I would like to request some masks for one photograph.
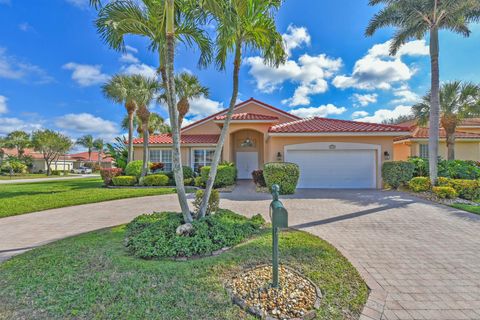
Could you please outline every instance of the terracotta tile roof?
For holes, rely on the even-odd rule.
[[[82,153],[70,154],[67,156],[74,160],[88,161],[89,158],[88,153],[89,152],[80,152]],[[104,162],[111,162],[114,160],[109,156],[108,156],[103,153],[102,153],[101,157],[101,161]],[[92,151],[91,157],[91,161],[94,162],[98,162],[98,152],[94,151]]]
[[[405,132],[410,130],[408,128],[399,126],[370,123],[325,118],[314,117],[272,126],[269,130],[269,132],[274,133],[318,133],[341,132],[347,132],[358,133],[362,132],[369,133],[379,133],[383,132],[386,133]]]
[[[266,115],[262,114],[250,113],[238,113],[232,115],[232,120],[239,121],[245,121],[243,120],[249,121],[253,121],[251,120],[257,121],[261,121],[263,120],[267,121],[278,120],[279,118],[275,116]],[[214,118],[214,120],[224,120],[226,117],[226,115],[219,115]]]
[[[463,120],[461,126],[479,126],[480,128],[480,118],[468,118]]]
[[[253,98],[251,98],[236,105],[235,108],[236,109],[248,104],[248,103],[253,102],[280,113],[285,115],[293,119],[301,119],[300,117],[296,116],[285,111],[268,104],[267,104],[252,97]],[[182,128],[182,131],[185,131],[197,125],[221,115],[227,111],[227,109],[218,112],[203,119],[197,121],[186,126]]]
[[[195,135],[181,135],[181,144],[217,144],[219,137],[219,135],[205,134],[206,135],[200,134]],[[149,144],[172,144],[173,142],[171,134],[161,134],[159,135],[154,135],[149,137]],[[133,140],[133,144],[143,144],[143,138],[138,138]]]
[[[408,135],[396,138],[395,141],[409,140],[414,139],[428,139],[429,137],[429,128],[423,127],[417,127],[412,130],[412,131],[410,135]],[[457,139],[480,139],[480,134],[466,132],[456,131],[455,135]],[[440,127],[439,133],[440,139],[445,139],[446,137],[446,133],[444,129]]]
[[[25,149],[24,150],[24,155],[27,156],[31,157],[33,159],[43,159],[43,154],[35,151],[33,150],[35,149],[27,148]],[[0,148],[4,153],[6,155],[14,156],[18,156],[17,149]]]

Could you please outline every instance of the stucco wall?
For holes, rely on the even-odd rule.
[[[456,129],[459,130],[457,131],[464,132],[476,133],[480,134],[480,128],[468,127],[461,127]]]
[[[189,147],[182,147],[181,150],[181,154],[182,164],[190,166],[190,152],[191,148]],[[134,148],[134,160],[142,160],[143,158],[143,147],[139,146]],[[151,146],[150,145],[149,150],[159,149],[163,149],[168,150],[172,148],[169,146]]]
[[[394,154],[393,159],[396,161],[403,161],[407,160],[411,155],[412,157],[412,152],[411,143],[409,142],[401,142],[403,143],[398,143],[394,144],[393,149],[394,151],[393,156]]]
[[[480,142],[457,141],[455,145],[455,158],[459,160],[471,160],[480,161]],[[439,156],[444,159],[447,159],[447,148],[446,143],[442,141],[439,145]],[[412,142],[412,156],[419,156],[419,142]],[[429,143],[426,141],[421,143]],[[398,159],[401,160],[407,160],[405,159]]]

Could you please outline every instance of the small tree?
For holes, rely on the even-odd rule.
[[[66,153],[72,146],[72,142],[70,138],[58,132],[57,132],[48,129],[44,130],[40,130],[33,132],[32,137],[32,143],[35,151],[42,153],[44,159],[46,163],[47,169],[47,175],[50,175],[51,171],[50,167],[51,163],[58,160],[61,155]]]
[[[17,151],[18,158],[22,158],[25,152],[25,149],[31,146],[31,142],[30,135],[27,133],[23,131],[18,130],[10,133],[4,138],[4,142],[3,144],[6,148],[10,148],[18,150]]]
[[[90,163],[91,161],[91,157],[92,151],[94,148],[94,139],[92,135],[85,135],[76,140],[76,144],[84,147],[87,148],[88,154],[88,159]]]
[[[95,149],[98,153],[98,164],[101,165],[102,155],[104,151],[105,145],[105,143],[103,139],[102,138],[98,138],[96,139],[95,139],[93,144]]]

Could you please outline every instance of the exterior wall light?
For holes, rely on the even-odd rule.
[[[388,161],[389,159],[390,161],[390,155],[388,151],[385,151],[384,154],[384,160]]]
[[[277,161],[282,161],[282,156],[281,152],[278,152],[277,155]]]

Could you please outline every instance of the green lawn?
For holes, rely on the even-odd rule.
[[[465,204],[453,204],[452,207],[463,210],[469,212],[477,214],[480,214],[480,206],[469,205]]]
[[[184,262],[176,262],[169,260],[140,260],[127,255],[124,245],[124,226],[111,229],[98,231],[66,239],[26,253],[0,264],[0,314],[7,318],[52,319],[253,319],[231,303],[223,287],[224,280],[244,268],[270,262],[271,257],[271,236],[269,231],[219,256]],[[326,242],[305,232],[282,232],[280,239],[280,261],[302,272],[318,285],[325,295],[317,319],[357,319],[368,296],[367,286],[353,267],[336,249]]]
[[[9,180],[28,179],[45,178],[49,177],[45,174],[22,174],[20,175],[15,175],[11,177],[8,175],[0,175],[0,180]],[[57,177],[55,176],[49,176],[52,177]]]
[[[101,179],[97,178],[86,178],[84,179],[72,179],[31,183],[7,184],[0,184],[0,218],[37,211],[68,206],[118,199],[145,196],[167,194],[176,192],[170,188],[156,188],[136,189],[132,188],[118,189],[110,189],[102,187],[103,183]]]

